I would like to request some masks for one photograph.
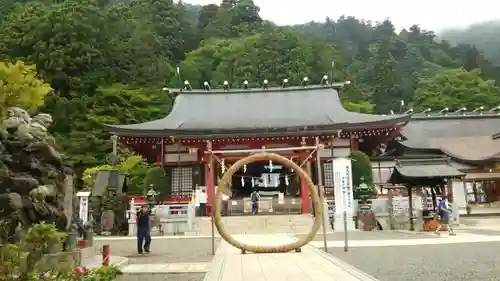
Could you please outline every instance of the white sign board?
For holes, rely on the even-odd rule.
[[[354,211],[353,204],[353,197],[352,174],[351,163],[350,159],[344,158],[338,158],[333,160],[334,183],[335,187],[335,213],[342,213],[345,211],[350,215],[352,215]]]
[[[88,222],[89,215],[88,217],[89,206],[88,208],[90,192],[79,192],[78,191],[77,196],[79,199],[79,217],[84,225],[85,224]]]
[[[354,223],[353,218],[354,210],[352,176],[351,160],[347,158],[337,158],[332,160],[332,164],[334,180],[335,208],[334,227],[335,231],[354,230]],[[343,213],[346,212],[346,222],[344,223]],[[348,229],[344,229],[346,225]]]

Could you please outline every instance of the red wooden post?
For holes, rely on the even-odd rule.
[[[103,245],[102,254],[102,265],[106,267],[110,265],[110,246],[108,245]]]

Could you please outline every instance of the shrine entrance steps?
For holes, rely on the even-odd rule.
[[[309,232],[313,223],[313,219],[311,215],[257,215],[255,216],[228,216],[222,218],[225,228],[232,234],[260,234],[264,233],[269,234],[305,234]],[[211,217],[197,217],[193,230],[185,235],[202,236],[211,236]],[[326,228],[332,231],[328,224]]]
[[[271,280],[276,281],[378,281],[373,277],[368,275],[314,247],[308,245],[302,248],[300,252],[255,254],[253,253],[241,254],[240,250],[231,246],[223,240],[203,281],[242,281],[246,280],[261,281]],[[268,245],[276,245],[288,242],[296,238],[284,235],[237,235],[236,238],[241,241],[253,244]]]

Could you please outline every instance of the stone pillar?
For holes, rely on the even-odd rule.
[[[311,202],[309,190],[305,182],[301,180],[300,181],[300,189],[302,205],[302,214],[307,214],[311,213]],[[308,175],[311,175],[311,165],[309,160],[307,160],[307,161],[302,168],[306,171]],[[308,156],[308,152],[306,151],[301,154],[301,156],[299,159],[299,163],[302,163]]]
[[[207,195],[206,214],[207,216],[211,216],[212,206],[214,199],[215,190],[214,183],[215,169],[213,157],[212,155],[205,155],[204,167],[205,171],[204,176],[205,174],[205,183]],[[207,141],[206,145],[206,149],[207,151],[212,149],[212,145],[211,141]]]
[[[137,224],[136,215],[136,209],[135,200],[133,197],[130,201],[130,207],[127,213],[128,213],[128,226],[129,224],[128,236],[136,236],[137,230],[136,222]]]
[[[351,160],[347,158],[335,158],[333,161],[334,182],[335,204],[335,208],[334,229],[341,232],[345,230],[346,225],[347,231],[351,231],[355,229],[355,225],[353,220],[354,212],[353,187],[352,184],[352,175]]]

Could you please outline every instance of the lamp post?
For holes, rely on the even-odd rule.
[[[146,198],[145,198],[148,205],[151,210],[156,202],[156,200],[155,198],[158,194],[154,189],[154,185],[152,184],[150,184],[148,192],[146,194]]]

